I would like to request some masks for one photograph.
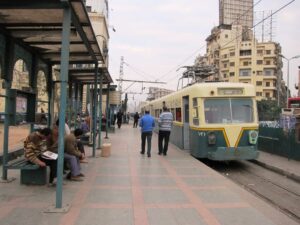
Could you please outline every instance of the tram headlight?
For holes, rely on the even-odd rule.
[[[258,132],[254,130],[250,130],[252,131],[249,131],[249,143],[255,145],[257,143],[258,137]]]
[[[208,144],[211,145],[215,145],[216,143],[216,134],[213,132],[208,132],[207,136],[208,140]]]

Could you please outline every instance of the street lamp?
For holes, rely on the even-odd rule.
[[[286,58],[284,55],[280,54],[278,55],[280,56],[286,60],[287,62],[287,99],[286,97],[287,104],[286,102],[288,108],[288,104],[289,90],[289,64],[292,59],[295,59],[300,58],[300,55],[297,55],[290,58]]]

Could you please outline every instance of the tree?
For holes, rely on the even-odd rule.
[[[257,106],[259,119],[261,121],[272,121],[277,120],[280,118],[281,108],[276,104],[278,104],[276,100],[262,100],[257,102]]]

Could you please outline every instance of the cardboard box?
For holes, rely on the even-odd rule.
[[[102,157],[109,157],[111,153],[111,143],[105,143],[102,145],[101,156]]]

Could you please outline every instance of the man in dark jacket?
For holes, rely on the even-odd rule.
[[[139,115],[137,111],[134,116],[134,119],[133,128],[136,128],[138,123],[139,117]]]
[[[123,114],[121,110],[119,110],[119,112],[117,114],[117,124],[119,129],[120,129],[122,124]]]

